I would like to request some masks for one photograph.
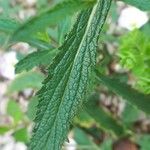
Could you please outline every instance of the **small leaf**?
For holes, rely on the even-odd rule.
[[[148,95],[146,95],[137,91],[133,89],[128,85],[120,82],[120,81],[116,79],[110,78],[101,74],[100,72],[96,71],[98,81],[99,81],[103,84],[108,87],[109,90],[111,90],[117,94],[121,96],[122,96],[122,98],[131,104],[137,107],[143,111],[148,114],[150,114],[150,96]]]
[[[17,76],[12,82],[8,88],[8,93],[18,92],[23,90],[29,88],[39,89],[42,85],[41,82],[43,81],[44,77],[44,75],[40,73],[34,72],[27,72],[29,73],[24,73]]]
[[[20,142],[24,142],[25,143],[29,142],[29,134],[27,128],[22,128],[18,130],[13,133],[13,136],[17,142],[19,141]]]
[[[121,0],[126,3],[134,6],[144,11],[149,11],[150,9],[150,0]]]
[[[113,142],[111,139],[106,139],[101,145],[100,150],[112,150]]]
[[[22,111],[18,103],[13,100],[10,100],[8,103],[7,107],[7,111],[8,115],[10,115],[13,119],[15,124],[16,124],[23,119],[24,116]]]
[[[27,71],[31,70],[32,68],[37,66],[40,65],[45,65],[51,63],[52,59],[55,55],[56,54],[56,50],[46,50],[42,51],[37,51],[32,53],[28,55],[17,63],[15,67],[15,72],[17,73],[21,73],[21,72],[26,70]]]
[[[36,33],[40,31],[45,29],[46,27],[50,26],[55,25],[58,23],[64,18],[69,15],[69,16],[80,10],[84,8],[87,8],[91,6],[95,3],[95,0],[66,0],[61,3],[58,4],[52,8],[49,9],[35,17],[30,19],[30,20],[25,23],[15,31],[12,37],[12,40],[15,41],[25,41],[30,39],[30,36],[32,36]]]
[[[0,126],[0,135],[2,135],[9,131],[11,128],[7,126]]]
[[[91,150],[93,149],[94,150],[98,150],[99,149],[97,145],[91,140],[85,132],[78,128],[75,128],[74,131],[74,138],[78,145],[77,146],[77,147],[83,149],[81,148],[86,149],[90,149],[88,150],[92,149]]]
[[[120,136],[124,134],[125,132],[123,125],[122,125],[107,112],[105,111],[104,110],[101,106],[97,105],[97,104],[99,100],[97,96],[93,95],[94,96],[91,96],[86,104],[86,105],[85,109],[88,114],[97,122],[97,125],[98,123],[101,129],[102,127],[102,129],[115,134],[118,136]]]
[[[18,23],[15,21],[11,19],[5,18],[0,18],[0,32],[8,33],[8,34],[12,33],[19,27],[19,23]]]
[[[38,98],[36,97],[35,97],[31,98],[31,100],[29,102],[27,110],[27,116],[30,118],[28,119],[34,120],[36,116],[37,107],[38,103]]]
[[[88,128],[92,126],[92,125],[96,123],[94,119],[84,110],[83,110],[75,117],[74,122],[75,124],[79,124],[80,126]]]
[[[125,124],[125,125],[130,124],[138,120],[140,112],[138,109],[130,104],[127,103],[124,110],[122,114],[122,117],[121,117],[123,121]]]
[[[72,26],[71,27],[73,20],[71,17],[67,17],[63,20],[61,20],[63,21],[59,23],[58,28],[58,38],[59,44],[63,44],[63,43],[65,39],[66,34],[70,31]]]

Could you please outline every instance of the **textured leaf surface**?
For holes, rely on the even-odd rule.
[[[69,15],[69,16],[82,9],[87,8],[91,6],[95,3],[95,0],[66,0],[61,3],[58,4],[52,8],[31,19],[25,23],[15,31],[12,37],[13,42],[14,41],[18,41],[19,40],[24,41],[29,40],[29,37],[35,35],[35,33],[45,29],[47,27],[52,25],[56,25],[62,19]]]
[[[111,1],[112,0],[100,0],[94,7],[93,9],[89,9],[85,11],[80,14],[75,25],[73,29],[68,36],[62,47],[60,47],[60,54],[56,58],[50,67],[49,71],[49,75],[45,81],[43,87],[38,93],[39,100],[37,116],[35,120],[36,126],[35,124],[34,133],[29,148],[33,150],[60,150],[63,143],[67,136],[69,129],[70,124],[72,120],[77,113],[79,109],[82,105],[84,96],[86,92],[92,69],[95,64],[96,58],[96,54],[97,42],[100,31],[105,21],[106,17]]]
[[[149,11],[150,9],[150,0],[121,0],[126,3],[134,6],[140,9],[145,11]]]
[[[97,73],[97,79],[111,90],[117,94],[123,97],[124,100],[126,100],[133,105],[137,107],[143,111],[149,114],[150,114],[150,97],[149,95],[145,95],[131,88],[130,86],[120,82],[119,80],[107,77],[96,71]]]
[[[28,55],[17,63],[15,67],[15,72],[18,73],[19,73],[25,70],[28,71],[32,69],[34,67],[40,65],[45,65],[51,63],[52,59],[56,52],[55,50],[45,50],[43,51],[37,51],[32,53]]]

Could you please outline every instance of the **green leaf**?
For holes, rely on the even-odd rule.
[[[59,44],[62,44],[64,41],[66,34],[70,31],[72,26],[71,26],[73,21],[72,17],[67,17],[63,20],[61,20],[63,21],[59,23],[58,28],[58,38]]]
[[[120,82],[119,80],[105,76],[100,73],[101,72],[96,71],[98,81],[99,81],[103,84],[108,87],[109,90],[111,90],[117,94],[121,96],[122,96],[122,98],[131,104],[137,107],[143,111],[148,114],[150,114],[150,96],[148,95],[146,95],[137,91],[133,89],[128,85]]]
[[[24,73],[17,76],[12,82],[8,88],[8,93],[18,92],[23,90],[29,88],[39,89],[42,85],[41,82],[43,81],[44,77],[44,75],[40,73],[34,72],[27,72],[29,73]]]
[[[27,110],[27,116],[30,118],[28,119],[34,120],[36,116],[37,107],[38,103],[38,98],[36,97],[35,97],[31,98],[31,100],[29,102]]]
[[[101,145],[100,150],[112,150],[113,145],[113,141],[110,139],[106,139]]]
[[[150,9],[150,0],[121,0],[124,2],[130,5],[132,5],[144,11],[149,11]]]
[[[146,136],[146,134],[142,136],[141,137],[138,142],[138,143],[140,146],[140,150],[149,150],[150,148],[150,136],[148,133]]]
[[[86,93],[92,71],[96,61],[96,52],[98,37],[106,18],[111,2],[111,0],[100,0],[94,7],[93,9],[89,9],[84,11],[80,14],[74,27],[68,36],[66,41],[64,43],[60,48],[60,52],[50,67],[48,76],[44,83],[43,87],[38,93],[39,100],[37,116],[35,120],[35,124],[34,133],[30,144],[29,149],[36,150],[60,150],[62,145],[67,138],[67,134],[69,130],[70,124],[82,105],[83,103],[84,96]]]
[[[11,19],[1,18],[0,19],[0,32],[8,33],[12,33],[19,27],[19,23],[18,23],[15,21]]]
[[[130,124],[138,120],[140,112],[138,109],[130,104],[127,103],[123,112],[122,113],[122,117],[121,117],[123,121],[125,124],[125,125]]]
[[[24,116],[22,111],[18,103],[13,100],[10,100],[8,103],[7,107],[7,111],[8,115],[10,115],[13,119],[15,124],[16,124],[23,119]]]
[[[24,142],[25,143],[29,142],[29,134],[27,128],[22,128],[18,130],[13,133],[13,136],[17,142],[19,141],[20,142]]]
[[[123,125],[122,125],[107,112],[102,108],[102,106],[97,105],[99,100],[100,99],[96,96],[95,95],[91,96],[89,100],[86,104],[85,111],[86,109],[86,111],[97,123],[98,124],[101,126],[99,127],[107,131],[108,132],[110,132],[116,134],[118,136],[120,136],[124,134],[125,132]]]
[[[15,67],[15,71],[16,73],[20,73],[25,70],[28,71],[32,69],[34,67],[40,65],[45,65],[51,63],[52,59],[55,55],[56,54],[56,50],[46,50],[42,51],[37,51],[32,53],[28,55],[17,63]]]
[[[9,131],[11,128],[7,126],[0,126],[0,135],[2,135]]]
[[[45,29],[46,27],[50,26],[55,25],[58,23],[64,18],[69,15],[69,16],[80,10],[84,8],[84,9],[89,7],[93,5],[95,2],[95,0],[66,0],[61,3],[58,4],[52,8],[49,9],[35,17],[30,19],[30,20],[25,23],[15,31],[12,37],[12,40],[15,41],[29,41],[30,37],[30,36],[34,36],[36,32],[38,32]]]
[[[130,32],[126,35],[121,38],[121,42],[120,43],[118,56],[120,57],[120,62],[123,67],[130,70],[136,82],[134,86],[137,89],[146,94],[150,94],[150,53],[149,49],[150,45],[149,40],[150,42],[150,37],[149,37],[144,33],[136,29],[135,31]],[[148,35],[148,31],[146,31],[147,33]],[[139,43],[138,45],[136,44]]]
[[[143,25],[140,29],[146,36],[150,37],[150,21],[147,22],[147,23]]]
[[[94,119],[84,110],[83,110],[75,117],[74,122],[75,124],[79,124],[80,126],[88,128],[92,126],[92,125],[96,123]]]
[[[82,149],[91,150],[91,149],[98,150],[99,149],[96,145],[85,132],[78,128],[75,128],[74,131],[74,138],[78,145],[77,144],[78,149]]]

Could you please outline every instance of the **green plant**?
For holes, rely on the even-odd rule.
[[[0,31],[8,41],[8,47],[13,44],[21,41],[26,42],[31,46],[36,48],[36,50],[20,60],[16,65],[16,73],[22,73],[12,83],[8,89],[8,93],[11,93],[21,91],[26,88],[31,88],[39,90],[34,98],[31,99],[29,105],[27,113],[28,118],[34,119],[35,124],[32,137],[28,145],[29,149],[34,150],[60,150],[67,139],[67,135],[72,126],[75,125],[75,139],[77,139],[77,143],[83,146],[88,145],[95,149],[100,149],[99,145],[97,145],[87,136],[86,132],[91,134],[94,138],[96,135],[86,125],[86,121],[90,124],[95,124],[98,130],[102,129],[115,137],[119,137],[132,135],[133,131],[126,121],[122,122],[114,117],[101,106],[98,105],[99,99],[91,94],[98,83],[103,85],[127,101],[127,106],[133,106],[149,115],[150,113],[150,96],[139,92],[115,77],[109,77],[103,74],[108,70],[107,66],[112,58],[106,51],[103,56],[107,55],[101,63],[101,66],[96,65],[96,57],[98,46],[99,37],[111,5],[111,0],[65,0],[64,2],[58,3],[52,8],[48,8],[43,12],[21,24],[15,21],[4,18],[0,21]],[[129,36],[124,38],[120,53],[121,63],[131,70],[136,77],[147,79],[143,81],[142,86],[145,85],[142,89],[145,93],[149,93],[149,72],[144,71],[150,66],[149,62],[148,51],[149,47],[148,40],[145,36],[136,31],[135,31]],[[26,128],[24,126],[23,128],[15,129],[14,136],[16,140],[28,142],[28,136]],[[140,50],[144,53],[140,58],[138,53],[126,50],[126,46],[131,46],[131,49],[136,46],[134,42],[138,40],[142,43]],[[17,123],[20,121],[26,121],[26,117],[22,120],[22,111],[19,116],[10,111],[7,113],[12,116]],[[110,149],[112,142],[110,139],[108,144],[104,143],[101,147],[103,149]],[[149,2],[145,0],[142,10],[148,10],[149,6],[145,4]],[[1,133],[7,132],[9,129],[3,126],[0,130]],[[78,16],[74,25],[70,31],[72,19],[77,17]],[[136,71],[137,67],[135,65],[136,63],[140,63],[139,71]],[[141,3],[141,0],[136,0],[138,8]],[[128,0],[127,3],[134,5],[134,1]],[[30,71],[31,70],[38,66],[39,70]],[[80,140],[80,137],[85,138],[85,141]],[[46,79],[41,83],[41,79],[42,81],[45,75]],[[16,107],[16,103],[10,106]],[[133,119],[129,120],[130,123],[134,121]],[[60,24],[66,26],[64,27],[60,26]],[[24,71],[28,71],[28,73],[24,73]],[[17,107],[16,110],[21,111]],[[135,116],[138,114],[135,111]],[[57,29],[59,33],[55,32]]]
[[[121,42],[119,49],[119,56],[121,59],[121,64],[126,68],[130,70],[132,70],[132,74],[134,75],[136,82],[136,87],[142,91],[148,94],[150,93],[150,66],[150,50],[149,52],[150,46],[150,42],[149,44],[150,38],[142,32],[138,30],[135,30],[122,37]],[[141,44],[138,44],[139,43]]]

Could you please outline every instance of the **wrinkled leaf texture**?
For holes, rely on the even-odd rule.
[[[41,89],[38,93],[39,101],[37,115],[35,122],[34,133],[32,137],[31,141],[29,145],[29,149],[34,150],[60,150],[63,144],[67,137],[67,134],[69,130],[70,124],[82,105],[83,101],[90,78],[90,76],[96,61],[96,51],[98,38],[101,30],[106,18],[111,2],[111,0],[99,0],[97,4],[94,7],[82,12],[79,16],[72,30],[69,34],[63,45],[58,49],[60,49],[60,53],[54,60],[49,69],[49,74],[47,78],[43,83],[43,87]]]

